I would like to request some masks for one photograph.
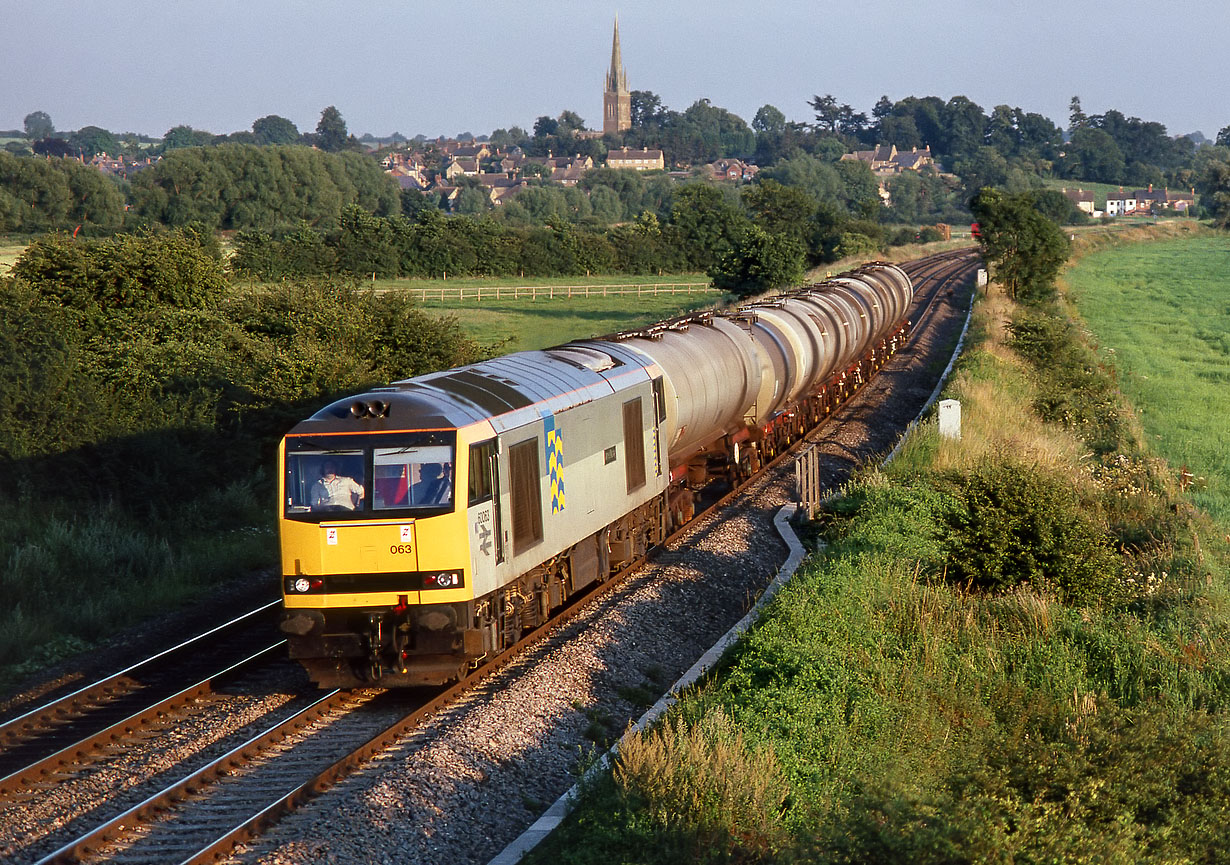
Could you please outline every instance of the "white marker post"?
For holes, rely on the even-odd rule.
[[[954,399],[947,399],[939,401],[938,412],[939,432],[941,437],[961,440],[961,406],[959,401]]]

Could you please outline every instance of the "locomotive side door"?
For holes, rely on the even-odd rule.
[[[471,553],[472,583],[477,596],[495,587],[496,566],[505,559],[500,508],[498,458],[495,438],[470,445],[467,517]]]

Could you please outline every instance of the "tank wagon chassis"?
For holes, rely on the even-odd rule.
[[[459,679],[552,618],[573,596],[636,565],[721,495],[757,475],[858,392],[909,339],[911,324],[905,317],[914,287],[900,268],[879,263],[810,287],[725,312],[687,316],[641,330],[498,359],[402,382],[326,407],[290,432],[282,450],[283,630],[291,652],[319,687],[430,685]],[[310,476],[347,460],[346,469],[372,481],[354,486],[346,513],[319,512],[310,502],[322,480],[309,488]],[[415,490],[428,481],[428,460],[438,460],[456,484],[457,507],[443,498],[417,506]],[[395,560],[400,546],[418,558],[413,571],[380,562],[363,571],[373,549],[399,529],[404,544],[388,544]],[[583,449],[590,459],[570,463],[563,454],[562,433],[589,429]]]

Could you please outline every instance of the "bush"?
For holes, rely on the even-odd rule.
[[[1082,606],[1118,596],[1122,566],[1111,544],[1109,534],[1087,514],[1070,481],[1036,467],[1007,459],[984,461],[968,474],[949,476],[961,503],[949,516],[950,538],[949,581],[981,590],[1000,592],[1021,585],[1057,593],[1063,602]]]
[[[798,283],[803,276],[804,251],[800,243],[783,235],[771,234],[756,226],[751,226],[734,249],[724,255],[719,263],[709,271],[714,285],[742,297],[749,297]]]

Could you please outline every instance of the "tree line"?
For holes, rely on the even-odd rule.
[[[536,209],[540,221],[522,221],[511,211],[468,218],[445,218],[436,207],[422,206],[411,215],[376,216],[355,205],[345,209],[334,228],[325,230],[304,224],[281,231],[248,230],[236,234],[232,266],[238,276],[263,281],[342,275],[353,277],[562,276],[601,273],[651,274],[680,271],[704,271],[736,294],[758,293],[799,278],[806,267],[921,239],[913,229],[889,233],[874,217],[879,197],[867,166],[852,162],[830,165],[803,154],[782,168],[783,183],[767,172],[765,178],[740,190],[698,181],[663,188],[633,172],[603,170],[586,176],[584,190],[528,189],[510,205]],[[648,204],[635,218],[609,225],[590,218],[588,209],[568,207],[568,202],[609,201],[611,214]],[[752,272],[767,274],[763,279],[746,278]]]
[[[518,147],[526,154],[588,154],[599,163],[611,148],[627,145],[662,149],[673,163],[696,165],[726,156],[754,160],[764,178],[803,188],[814,198],[850,209],[851,198],[858,197],[861,218],[892,224],[965,221],[973,195],[987,185],[1017,193],[1040,188],[1047,177],[1198,189],[1204,214],[1224,223],[1230,214],[1226,167],[1230,162],[1230,126],[1220,131],[1215,146],[1200,146],[1192,137],[1170,138],[1164,126],[1112,110],[1087,116],[1074,96],[1066,130],[1044,116],[1002,104],[987,111],[966,97],[881,97],[868,116],[828,94],[811,99],[812,122],[791,122],[776,106],[763,105],[750,123],[702,98],[683,111],[670,110],[652,91],[633,91],[632,129],[599,139],[581,136],[586,122],[573,111],[537,118],[531,131],[499,128],[486,138],[493,146]],[[28,233],[57,228],[104,232],[153,222],[181,226],[195,221],[222,229],[280,231],[304,221],[318,229],[336,221],[345,205],[358,204],[378,216],[413,215],[425,206],[443,206],[437,196],[395,189],[349,132],[338,109],[326,107],[314,133],[302,133],[286,118],[268,114],[247,130],[220,136],[187,127],[169,129],[157,147],[164,157],[111,195],[99,188],[77,189],[88,181],[54,159],[39,169],[7,161],[0,187],[0,231]],[[497,209],[475,178],[457,178],[461,193],[446,207],[463,215],[489,215],[510,225],[541,226],[566,222],[591,226],[632,221],[647,209],[662,217],[675,184],[664,176],[643,184],[600,176],[573,189],[551,183],[526,169],[527,187]],[[848,150],[890,144],[900,149],[929,148],[943,171],[903,172],[885,181],[891,204],[850,187],[874,187],[876,180],[839,157]],[[67,141],[83,156],[116,143],[116,136],[91,126],[62,138],[43,111],[27,116],[27,135],[34,144]],[[418,135],[417,146],[444,161],[430,141]],[[395,134],[393,145],[407,140]]]
[[[194,228],[90,239],[51,235],[30,243],[0,287],[0,372],[0,463],[15,486],[53,497],[60,488],[85,499],[101,495],[146,513],[177,504],[219,484],[221,477],[263,477],[274,444],[290,425],[331,398],[388,381],[480,359],[489,352],[464,335],[456,319],[429,317],[402,295],[362,293],[339,282],[308,282],[255,291],[233,289],[213,233]]]

